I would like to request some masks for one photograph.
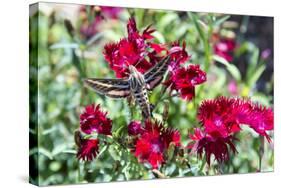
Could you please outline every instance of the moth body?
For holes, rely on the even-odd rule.
[[[140,73],[133,65],[129,65],[129,71],[130,73],[128,78],[109,79],[93,78],[88,78],[84,80],[85,84],[99,93],[112,98],[125,98],[131,96],[135,99],[136,103],[140,106],[144,119],[150,118],[152,115],[152,110],[151,105],[148,98],[147,90],[153,90],[156,86],[160,84],[166,71],[167,71],[170,60],[170,56],[169,55],[163,59],[144,74]]]
[[[129,66],[130,74],[129,83],[131,92],[135,100],[140,107],[143,115],[145,119],[149,118],[152,114],[151,113],[151,109],[148,97],[145,80],[144,75],[139,72],[138,72],[136,68],[132,66]]]

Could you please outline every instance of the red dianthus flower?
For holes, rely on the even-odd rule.
[[[186,44],[184,40],[182,47],[181,47],[179,42],[175,42],[172,44],[172,48],[169,51],[169,52],[171,55],[171,61],[170,66],[169,68],[171,72],[172,72],[181,67],[179,66],[189,60],[191,56],[190,56],[186,50]]]
[[[97,156],[97,155],[99,151],[99,140],[95,139],[83,139],[81,142],[81,144],[78,149],[77,158],[86,161],[90,161]]]
[[[107,117],[107,112],[105,112],[101,111],[100,106],[101,105],[95,105],[94,104],[86,106],[84,111],[80,116],[80,127],[81,131],[87,134],[90,134],[95,131],[96,132],[100,134],[109,135],[111,135],[112,122],[113,121],[108,118]]]
[[[142,126],[140,121],[133,121],[129,123],[128,128],[128,134],[132,136],[138,135],[142,133],[144,130],[142,127]]]
[[[215,44],[213,48],[214,48],[214,53],[219,56],[225,59],[229,62],[231,62],[233,59],[233,54],[236,47],[236,43],[234,39],[230,38],[221,38],[223,39],[218,39],[220,40],[216,43]]]
[[[166,81],[163,83],[172,90],[175,90],[179,92],[180,96],[184,99],[188,100],[192,100],[195,95],[195,86],[201,84],[206,81],[206,74],[205,72],[201,70],[199,65],[194,65],[190,64],[186,69],[185,67],[179,68],[172,72],[170,78]]]
[[[212,153],[214,155],[216,160],[220,163],[229,159],[229,150],[230,148],[233,153],[237,153],[235,146],[233,142],[236,139],[231,135],[230,135],[226,137],[219,137],[213,136],[207,133],[205,133],[201,130],[197,128],[196,128],[194,132],[194,135],[190,135],[190,138],[195,142],[189,145],[189,147],[191,147],[195,149],[200,158],[202,158],[203,153],[205,153],[207,162],[210,166],[210,161]]]
[[[145,130],[137,140],[135,146],[135,156],[138,157],[141,162],[148,162],[154,169],[159,167],[161,164],[165,162],[165,159],[164,154],[171,144],[175,144],[175,146],[179,146],[180,144],[180,136],[179,131],[168,128],[164,128],[162,123],[156,122],[154,123],[150,121],[146,121],[145,124]]]
[[[229,156],[228,151],[229,146],[234,153],[236,150],[232,140],[236,140],[233,135],[236,132],[241,130],[240,127],[242,125],[248,125],[252,128],[259,134],[266,137],[269,142],[271,140],[266,131],[273,130],[273,111],[270,109],[254,103],[248,99],[230,98],[223,97],[219,97],[213,100],[207,100],[203,101],[199,108],[198,113],[198,118],[204,129],[195,129],[195,134],[189,137],[196,142],[192,145],[197,152],[200,157],[204,151],[206,156],[208,164],[210,164],[210,158],[211,154],[214,154],[216,160],[220,162],[228,160]]]
[[[134,65],[139,72],[144,73],[149,69],[161,59],[161,52],[166,50],[164,45],[153,43],[152,44],[151,39],[155,38],[151,35],[155,30],[151,29],[149,25],[141,34],[137,29],[135,20],[132,17],[128,22],[127,26],[128,38],[123,38],[118,42],[105,45],[104,50],[104,56],[106,60],[109,64],[111,69],[115,72],[117,78],[121,78],[128,77],[129,72],[128,67],[130,65]]]
[[[80,32],[83,38],[88,39],[89,39],[98,33],[98,28],[101,23],[105,18],[108,19],[116,19],[122,10],[122,8],[115,7],[97,6],[91,6],[89,7],[90,13],[87,13],[86,6],[82,6],[80,10],[80,17],[82,22],[80,28]],[[90,22],[89,22],[87,14],[89,14],[94,15],[94,19]]]

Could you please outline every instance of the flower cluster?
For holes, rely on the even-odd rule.
[[[206,73],[202,70],[201,70],[199,65],[196,65],[190,64],[186,67],[183,66],[185,62],[187,62],[190,58],[190,57],[185,49],[186,48],[186,44],[184,41],[181,48],[179,42],[174,42],[169,52],[171,56],[171,62],[169,67],[170,77],[164,83],[164,85],[172,91],[174,90],[178,92],[181,98],[187,100],[191,100],[194,98],[195,94],[195,86],[204,83],[206,80]]]
[[[170,128],[165,128],[163,124],[158,122],[153,122],[149,120],[145,121],[145,126],[142,131],[140,131],[139,130],[137,139],[135,143],[134,153],[137,158],[142,162],[148,162],[152,167],[154,169],[158,168],[161,164],[165,162],[165,153],[171,144],[173,144],[176,146],[180,146],[180,135],[178,131]]]
[[[111,135],[112,122],[113,121],[108,118],[107,117],[107,113],[102,111],[101,112],[100,105],[91,104],[93,105],[90,105],[86,106],[84,111],[80,116],[80,128],[81,132],[91,137],[94,133],[98,134]],[[79,159],[86,160],[92,160],[97,155],[99,148],[99,140],[96,138],[92,139],[94,138],[85,139],[81,138],[81,141],[78,146],[78,151],[77,156]]]
[[[108,44],[104,47],[104,56],[109,64],[111,69],[115,72],[117,78],[121,78],[128,77],[129,72],[128,67],[130,65],[134,65],[139,72],[144,73],[154,65],[161,59],[162,52],[166,50],[164,45],[153,43],[152,40],[154,38],[151,34],[156,30],[150,28],[149,25],[141,34],[137,29],[135,20],[132,17],[128,22],[127,27],[128,37],[120,39],[120,41],[116,43],[112,43]]]
[[[181,98],[185,100],[192,100],[195,96],[195,87],[207,81],[206,73],[201,69],[199,65],[191,64],[185,64],[191,57],[187,52],[186,47],[186,43],[175,42],[169,45],[155,43],[153,33],[155,30],[148,26],[141,33],[137,28],[135,19],[131,18],[127,24],[127,30],[128,36],[121,39],[118,42],[105,45],[103,53],[106,60],[109,64],[110,68],[114,71],[117,78],[127,78],[129,75],[129,65],[133,65],[140,73],[145,73],[162,59],[168,55],[170,59],[167,78],[163,83],[165,88],[178,93]],[[187,146],[197,152],[198,156],[201,157],[205,154],[207,162],[210,166],[212,154],[219,163],[229,160],[230,152],[236,153],[237,152],[234,142],[236,141],[235,134],[242,130],[241,127],[247,125],[260,135],[266,137],[269,142],[271,141],[267,131],[273,130],[273,110],[255,103],[247,99],[219,97],[215,99],[203,101],[198,110],[197,118],[202,126],[194,129],[194,133],[189,136],[192,142]],[[165,127],[164,124],[150,118],[144,120],[144,123],[135,120],[130,122],[127,127],[129,139],[124,139],[115,135],[111,139],[117,142],[128,150],[142,163],[149,164],[152,169],[157,169],[167,162],[169,150],[171,145],[181,149],[181,139],[179,131],[175,129]],[[100,140],[96,136],[100,134],[111,136],[112,120],[107,117],[107,112],[102,111],[99,105],[93,105],[86,106],[80,117],[80,129],[79,133],[85,135],[78,138],[78,148],[77,157],[82,160],[89,161],[96,157],[99,152],[99,146]],[[214,49],[215,53],[229,61],[232,61],[232,54],[236,45],[233,39],[220,38],[215,42]],[[237,90],[234,81],[229,87],[229,92],[236,96]],[[96,23],[100,19],[96,16]],[[114,17],[115,13],[110,16]]]
[[[195,65],[191,64],[187,66],[189,67],[182,67],[178,68],[173,71],[172,72],[170,77],[164,84],[172,90],[176,90],[180,94],[181,98],[189,100],[193,99],[195,95],[195,86],[201,84],[206,81],[206,74],[205,72],[201,70],[199,65]]]
[[[118,16],[122,10],[122,8],[115,7],[97,6],[82,6],[80,10],[80,17],[81,21],[80,32],[82,37],[86,39],[90,39],[92,37],[98,32],[98,28],[104,19],[116,19],[119,17]],[[90,15],[94,17],[93,18],[91,22],[89,22],[87,13],[88,14],[92,14]],[[86,9],[89,8],[89,10]]]
[[[217,99],[211,100],[205,100],[199,108],[198,113],[198,118],[203,127],[201,131],[199,128],[195,129],[194,135],[190,135],[190,138],[194,141],[191,145],[197,152],[199,156],[201,156],[204,151],[205,153],[208,164],[210,164],[210,160],[211,154],[214,154],[216,161],[221,162],[229,159],[229,155],[228,149],[229,147],[233,152],[237,152],[233,143],[235,139],[233,134],[241,130],[240,125],[248,125],[252,128],[259,134],[266,137],[270,142],[270,138],[266,132],[273,129],[273,111],[270,109],[254,103],[249,100],[245,99],[234,98],[218,97]]]
[[[137,29],[135,20],[132,17],[127,24],[127,28],[128,38],[122,38],[119,42],[107,44],[104,48],[104,56],[109,64],[111,69],[115,72],[117,78],[121,78],[128,77],[129,73],[128,68],[129,65],[134,65],[140,73],[144,73],[157,63],[163,58],[163,54],[170,54],[171,60],[169,63],[169,71],[171,75],[169,79],[164,84],[172,90],[176,90],[180,94],[183,99],[191,100],[195,94],[195,86],[202,83],[206,81],[206,73],[200,69],[199,65],[190,65],[186,68],[183,67],[183,64],[190,59],[190,55],[186,52],[186,44],[184,41],[181,48],[180,42],[175,42],[171,44],[171,48],[172,49],[168,50],[167,45],[154,43],[153,40],[154,38],[152,34],[155,30],[150,28],[148,25],[141,34]]]

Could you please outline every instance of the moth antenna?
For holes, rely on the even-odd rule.
[[[146,59],[144,58],[148,55],[147,54],[146,52],[143,57],[138,60],[138,62],[133,66],[135,67],[144,59]]]
[[[120,65],[113,64],[115,65],[112,66],[120,68],[124,68],[124,66]],[[129,73],[127,72],[124,73],[127,75],[129,75]],[[127,64],[128,64],[128,63],[127,62]],[[128,65],[127,66],[128,68]]]

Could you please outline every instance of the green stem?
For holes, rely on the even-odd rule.
[[[170,95],[166,97],[165,98],[163,94],[161,97],[155,105],[155,109],[157,107],[159,103],[165,100],[170,99],[174,97],[179,96],[179,95],[177,92],[176,94]]]
[[[153,169],[152,171],[155,177],[158,178],[163,178],[161,179],[165,178],[169,178],[169,176],[167,176],[158,170],[157,169]]]
[[[262,160],[264,153],[264,136],[260,136],[260,142],[261,144],[259,150],[259,172],[261,172],[262,168]]]
[[[219,175],[224,174],[224,172],[223,167],[224,163],[219,163],[218,166],[218,173]]]

